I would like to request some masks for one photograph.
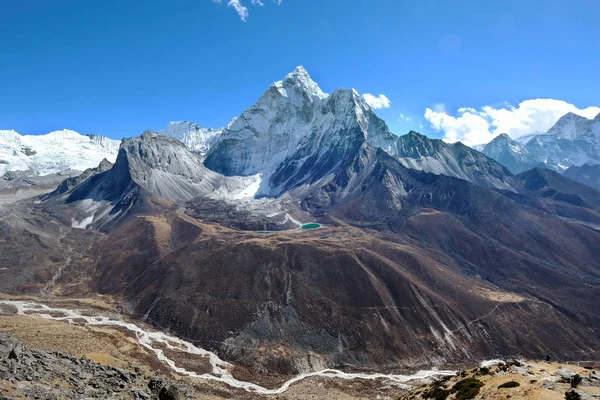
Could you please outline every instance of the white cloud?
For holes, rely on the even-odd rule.
[[[228,0],[227,5],[235,10],[238,14],[242,21],[246,22],[249,15],[249,12],[247,7],[243,5],[242,0]],[[251,5],[256,6],[264,6],[263,0],[250,0]],[[273,0],[277,5],[281,5],[282,0]],[[214,2],[220,4],[224,1],[222,0],[211,0]]]
[[[236,11],[240,17],[242,21],[246,21],[249,14],[248,11],[247,7],[243,6],[240,0],[229,0],[228,5],[229,7],[233,7]]]
[[[553,126],[559,118],[569,112],[577,114],[591,119],[600,113],[600,107],[588,107],[584,109],[579,109],[574,105],[561,100],[549,99],[531,99],[519,103],[516,107],[507,103],[504,107],[497,108],[490,106],[485,106],[478,110],[470,107],[460,107],[455,115],[450,114],[438,104],[431,108],[426,108],[425,117],[433,128],[444,133],[444,140],[450,142],[461,141],[468,145],[487,143],[499,134],[505,133],[514,138],[530,133],[545,132]]]
[[[371,108],[376,109],[389,108],[391,104],[390,100],[383,94],[381,94],[378,96],[369,93],[365,93],[364,95],[363,93],[363,98],[365,101]]]
[[[403,121],[408,122],[412,121],[412,118],[408,117],[407,117],[402,113],[400,113],[400,121]]]

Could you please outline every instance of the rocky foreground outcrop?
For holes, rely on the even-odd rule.
[[[84,357],[80,358],[60,353],[50,353],[28,349],[19,341],[0,332],[0,399],[26,398],[35,399],[68,399],[97,398],[102,399],[173,400],[194,399],[191,390],[184,385],[171,382],[166,378],[144,376],[139,369],[131,371],[92,362]]]

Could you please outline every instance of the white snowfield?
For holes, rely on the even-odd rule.
[[[68,170],[83,171],[88,168],[96,167],[105,157],[109,162],[114,162],[118,153],[120,141],[96,135],[83,135],[71,130],[54,131],[45,135],[21,135],[13,130],[0,130],[0,176],[9,171],[28,171],[35,175],[43,176]]]
[[[370,374],[362,373],[346,373],[338,370],[328,369],[301,374],[287,381],[277,388],[269,389],[252,382],[238,380],[230,372],[232,365],[220,359],[216,354],[198,347],[189,342],[161,332],[147,330],[135,324],[105,316],[92,316],[84,315],[74,310],[51,307],[47,305],[30,301],[19,301],[1,300],[0,304],[16,307],[18,315],[29,315],[59,321],[63,321],[72,324],[84,321],[84,325],[95,326],[115,326],[124,328],[134,333],[139,343],[151,352],[174,371],[179,374],[195,378],[220,382],[235,388],[239,388],[250,392],[268,395],[282,394],[293,384],[307,378],[314,377],[336,378],[346,380],[353,380],[357,379],[370,380],[381,379],[394,384],[411,388],[407,383],[419,380],[428,380],[436,377],[456,375],[456,371],[444,370],[436,370],[420,371],[413,375],[401,375],[374,373]],[[205,357],[212,367],[212,373],[199,374],[182,368],[172,359],[165,355],[161,347],[165,347],[172,350]]]
[[[216,129],[204,128],[192,122],[186,121],[175,121],[169,123],[164,129],[158,132],[159,133],[174,138],[183,142],[189,150],[199,153],[199,154],[204,157],[222,132],[224,128]]]

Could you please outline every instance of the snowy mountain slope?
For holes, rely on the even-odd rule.
[[[600,163],[600,113],[595,119],[590,120],[572,113],[569,113],[559,119],[555,125],[546,133],[537,135],[528,142],[527,146],[532,156],[536,161],[545,163],[550,168],[561,172],[572,165],[580,166],[586,163]]]
[[[485,146],[482,152],[488,157],[497,161],[506,167],[512,172],[516,174],[533,167],[538,164],[529,153],[529,149],[527,147],[516,141],[511,139],[507,134],[501,134]]]
[[[246,110],[238,117],[231,121],[208,154],[205,164],[208,168],[226,175],[253,175],[260,172],[264,174],[272,173],[283,160],[291,153],[310,130],[313,122],[317,117],[315,113],[320,104],[329,97],[312,80],[304,68],[299,67],[280,81],[274,83],[259,99],[253,106]]]
[[[540,134],[540,132],[536,132],[534,133],[526,134],[517,138],[513,139],[514,140],[520,144],[522,145],[526,145],[533,137],[539,134]],[[485,145],[482,146],[485,147]]]
[[[67,170],[76,170],[81,171],[95,167],[105,158],[109,161],[114,162],[119,148],[119,141],[96,135],[82,135],[76,132],[68,130],[55,131],[45,135],[21,135],[12,130],[0,131],[0,176],[9,171],[27,171],[34,175],[46,175]]]
[[[590,129],[594,122],[594,120],[590,120],[582,116],[569,112],[560,118],[545,134],[555,136],[559,139],[569,140],[573,140],[586,133]]]
[[[162,130],[159,133],[176,139],[182,141],[190,150],[198,153],[204,157],[208,151],[216,141],[224,128],[218,129],[203,128],[193,122],[185,121],[174,121],[176,122],[171,122]]]
[[[416,153],[406,149],[410,144],[390,131],[384,121],[379,118],[355,90],[338,89],[331,95],[323,93],[304,68],[299,67],[280,81],[274,83],[260,98],[256,103],[228,125],[209,151],[205,163],[208,168],[222,174],[243,176],[261,174],[262,181],[259,194],[266,196],[278,195],[292,187],[306,184],[322,178],[338,163],[342,161],[348,149],[355,148],[364,140],[399,159],[408,167],[469,180],[489,187],[510,189],[506,174],[511,175],[494,161],[462,145],[448,145],[440,141],[434,146],[429,142],[425,145],[429,150],[425,153]],[[422,135],[422,142],[430,141]]]
[[[367,143],[372,146],[384,148],[395,154],[394,142],[396,137],[389,132],[385,123],[376,116],[355,90],[338,89],[322,103],[315,113],[319,116],[313,120],[310,129],[298,144],[296,148],[281,162],[268,181],[268,186],[263,185],[261,192],[276,196],[293,188],[303,185],[324,184],[324,179],[331,178],[338,172],[339,167],[353,161],[359,148]]]
[[[572,113],[568,113],[559,119],[547,132],[523,136],[515,141],[499,140],[495,139],[490,144],[493,148],[489,148],[486,154],[507,166],[514,171],[522,171],[536,165],[543,165],[548,168],[561,172],[571,166],[580,166],[586,163],[595,164],[600,163],[600,114],[592,120]],[[522,155],[526,152],[526,156]]]

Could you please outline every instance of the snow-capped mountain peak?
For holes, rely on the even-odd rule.
[[[276,88],[282,96],[291,97],[295,95],[307,95],[311,101],[317,101],[322,100],[328,97],[328,95],[322,91],[316,82],[312,80],[312,79],[304,67],[298,66],[295,70],[287,75],[283,80],[275,82],[272,86]]]
[[[556,135],[560,139],[564,139],[571,140],[575,139],[587,130],[594,121],[571,112],[569,112],[560,118],[553,127],[550,128],[547,133],[549,135]]]

